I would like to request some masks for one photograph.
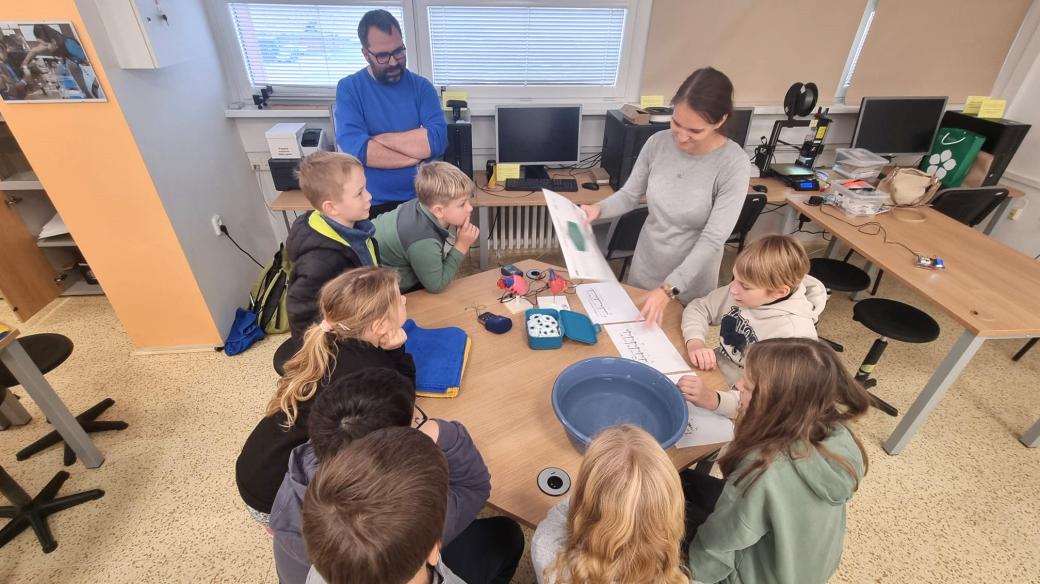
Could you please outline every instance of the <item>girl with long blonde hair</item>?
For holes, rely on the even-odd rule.
[[[823,342],[801,338],[778,338],[756,342],[747,353],[744,376],[737,382],[741,404],[734,438],[718,462],[725,481],[688,472],[682,475],[691,520],[701,511],[706,518],[702,525],[688,524],[689,531],[697,533],[688,549],[690,567],[697,581],[752,584],[757,582],[807,584],[826,582],[840,562],[846,525],[846,507],[868,470],[867,454],[847,424],[867,412],[870,396],[849,374],[834,351]]]
[[[306,329],[300,351],[285,363],[285,375],[280,379],[275,393],[268,403],[264,417],[249,436],[236,463],[236,477],[239,491],[254,518],[265,524],[276,494],[287,468],[290,452],[308,439],[307,418],[315,397],[331,382],[353,372],[370,367],[383,367],[397,370],[414,382],[415,374],[414,363],[403,347],[406,337],[402,327],[407,317],[404,297],[399,293],[397,271],[387,268],[363,267],[348,271],[331,280],[321,288],[319,302],[322,320]]]
[[[587,450],[575,481],[571,498],[555,506],[538,526],[532,541],[532,559],[539,584],[685,584],[690,581],[680,556],[680,543],[684,530],[684,499],[678,473],[669,458],[653,437],[634,425],[620,425],[605,430],[592,441]]]

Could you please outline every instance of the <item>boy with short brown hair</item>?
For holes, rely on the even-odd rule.
[[[446,162],[434,161],[419,166],[415,181],[417,197],[376,218],[374,222],[384,265],[395,268],[399,271],[401,291],[406,292],[421,287],[433,293],[441,291],[452,281],[467,253],[479,235],[479,229],[469,222],[473,207],[470,202],[475,186],[472,180],[456,167]],[[445,253],[446,242],[451,238],[450,227],[456,227],[453,246]]]
[[[690,302],[683,311],[682,330],[690,363],[700,370],[710,370],[718,366],[728,383],[734,383],[742,376],[744,357],[752,343],[770,338],[793,337],[817,338],[815,325],[826,304],[827,294],[823,283],[809,275],[809,259],[801,243],[792,237],[784,235],[768,235],[750,243],[737,258],[733,268],[733,282]],[[735,391],[718,392],[706,389],[697,376],[685,376],[679,380],[679,387],[687,401],[731,418],[736,416],[739,404],[739,394]],[[720,325],[720,346],[713,350],[705,346],[704,339],[710,325]]]
[[[413,582],[425,584],[466,584],[440,561],[440,544],[448,497],[448,466],[445,458],[434,442],[417,430],[405,426],[378,430],[354,442],[320,467],[307,490],[303,506],[303,532],[312,566],[306,583],[353,584],[403,584]]]
[[[286,249],[292,265],[286,306],[293,338],[300,339],[307,327],[319,320],[317,301],[320,289],[325,283],[346,271],[360,266],[379,265],[378,250],[373,236],[376,229],[368,219],[371,197],[367,190],[364,169],[357,159],[348,154],[322,151],[307,156],[301,161],[298,172],[301,190],[315,210],[300,216],[291,227],[286,242]]]

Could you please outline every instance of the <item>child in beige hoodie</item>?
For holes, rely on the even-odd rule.
[[[764,339],[794,337],[817,338],[815,324],[826,305],[827,293],[823,283],[808,275],[809,259],[801,243],[788,235],[769,235],[750,243],[737,258],[733,268],[733,282],[691,302],[683,309],[682,330],[690,363],[700,370],[710,370],[717,367],[729,383],[734,383],[742,376],[744,357],[751,344]],[[698,376],[683,376],[678,385],[687,401],[731,418],[735,417],[740,403],[738,391],[720,391],[706,389]],[[712,350],[705,345],[704,339],[710,325],[720,325],[720,346]]]

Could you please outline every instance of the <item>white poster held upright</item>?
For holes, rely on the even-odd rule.
[[[579,207],[566,198],[548,189],[542,190],[565,261],[570,279],[582,279],[608,281],[616,281],[616,277],[599,248],[594,234],[589,226],[585,224],[585,214]],[[576,242],[576,237],[581,242]]]

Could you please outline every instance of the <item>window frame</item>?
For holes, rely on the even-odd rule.
[[[447,86],[450,91],[464,91],[472,98],[479,98],[483,107],[514,103],[547,103],[574,102],[586,104],[627,102],[638,100],[643,62],[649,30],[652,0],[207,0],[205,6],[214,34],[214,40],[224,68],[226,90],[232,105],[251,106],[256,87],[252,85],[228,5],[237,2],[268,4],[308,4],[401,6],[404,17],[402,24],[408,56],[408,69],[432,81],[432,66],[428,14],[427,7],[441,5],[524,6],[577,8],[606,7],[627,9],[616,85],[612,87],[481,85],[472,86],[456,85]],[[274,101],[325,102],[335,98],[335,87],[315,88],[275,86]],[[343,71],[345,77],[354,71]]]

